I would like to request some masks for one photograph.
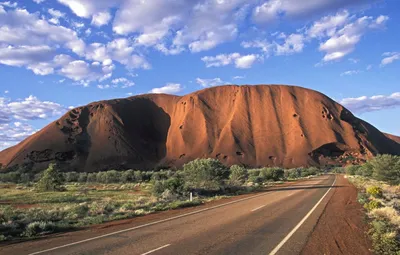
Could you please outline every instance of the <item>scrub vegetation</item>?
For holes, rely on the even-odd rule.
[[[114,220],[130,218],[148,214],[160,211],[198,205],[214,199],[241,194],[258,190],[264,187],[288,180],[293,180],[321,173],[318,168],[301,168],[291,169],[271,168],[249,169],[238,165],[234,165],[228,168],[216,159],[197,159],[186,164],[180,169],[169,170],[145,171],[134,170],[118,171],[114,170],[89,173],[67,172],[61,172],[57,165],[52,164],[43,172],[34,174],[25,166],[0,174],[0,240],[9,240],[34,237]],[[194,199],[189,201],[189,192],[193,193]]]
[[[400,156],[380,155],[368,161],[363,166],[350,166],[344,169],[349,179],[359,190],[358,201],[363,205],[370,220],[370,228],[369,233],[370,234],[373,244],[375,254],[394,255],[400,255]]]

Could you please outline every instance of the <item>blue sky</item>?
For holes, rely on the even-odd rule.
[[[150,92],[183,95],[203,88],[226,84],[284,84],[297,85],[320,91],[346,106],[358,116],[385,132],[400,135],[400,16],[400,2],[396,0],[302,0],[246,0],[115,0],[25,0],[0,2],[0,126],[0,149],[6,148],[20,141],[59,117],[71,107],[83,105],[99,100],[125,97]]]

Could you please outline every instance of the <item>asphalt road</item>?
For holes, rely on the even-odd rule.
[[[146,222],[146,215],[139,223],[131,225],[124,224],[98,233],[80,234],[70,233],[66,236],[45,241],[41,240],[10,245],[0,248],[0,254],[88,254],[92,255],[109,254],[128,255],[161,254],[231,254],[296,254],[300,253],[332,193],[333,189],[340,188],[334,185],[335,175],[326,175],[284,187],[275,187],[266,192],[248,196],[240,197],[215,205],[179,211],[172,216],[167,214],[155,220],[150,217]]]

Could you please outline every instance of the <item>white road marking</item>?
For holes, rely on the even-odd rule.
[[[256,208],[250,211],[252,211],[253,212],[262,208],[266,206],[267,205],[263,205],[261,206]]]
[[[336,175],[333,183],[326,193],[323,196],[315,205],[307,214],[291,231],[273,250],[268,254],[270,255],[275,255],[279,250],[301,226],[308,218],[318,206],[326,196],[332,188],[334,185],[336,181]]]
[[[106,237],[115,235],[127,232],[145,227],[150,226],[180,218],[196,214],[225,206],[236,203],[262,196],[267,195],[274,191],[275,190],[270,190],[260,194],[256,195],[229,202],[219,205],[214,206],[183,214],[179,215],[169,218],[153,222],[122,230],[98,236],[67,244],[40,251],[34,252],[27,255],[33,255],[40,254],[68,247],[75,245],[80,244],[99,239]]]
[[[162,249],[167,247],[171,245],[172,244],[168,244],[163,246],[162,246],[158,248],[152,250],[142,254],[140,255],[146,255]]]

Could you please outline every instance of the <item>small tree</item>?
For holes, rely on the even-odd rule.
[[[348,165],[347,167],[346,165],[345,171],[347,175],[355,175],[359,170],[360,166],[356,165]]]
[[[64,190],[62,176],[58,171],[56,165],[57,164],[49,164],[48,168],[44,171],[42,176],[36,185],[37,190],[46,192],[47,191],[60,191]]]
[[[396,156],[390,155],[384,154],[386,155],[379,155],[372,159],[368,161],[368,164],[370,164],[372,169],[373,169],[373,176],[376,180],[385,181],[389,182],[392,185],[396,185],[400,184],[400,156]]]
[[[276,168],[262,168],[260,173],[260,177],[265,181],[265,180],[274,181],[278,181],[284,178],[284,170],[280,168],[274,167]]]
[[[247,170],[243,167],[236,165],[232,165],[230,168],[230,174],[229,178],[232,185],[241,185],[245,182],[248,177],[248,175]]]
[[[228,179],[229,175],[229,171],[219,160],[215,159],[197,159],[188,163],[183,166],[183,173],[185,182],[187,187],[191,189],[216,190],[218,190],[224,186],[224,181]]]

